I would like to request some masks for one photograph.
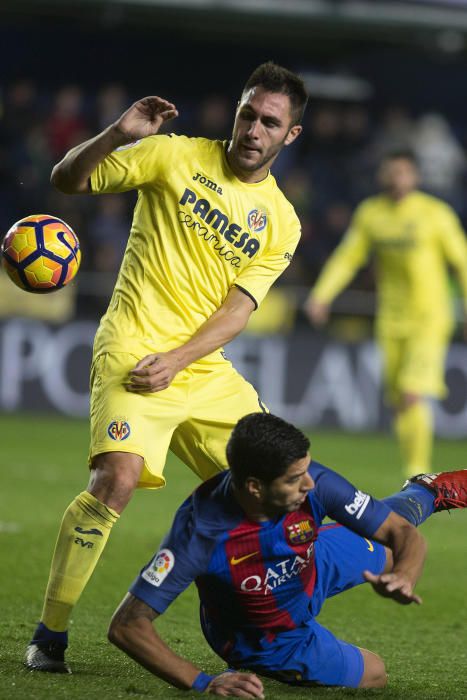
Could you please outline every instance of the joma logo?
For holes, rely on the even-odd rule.
[[[193,176],[193,180],[196,181],[221,195],[223,194],[222,189],[217,183],[201,174],[201,173],[197,172],[195,176]]]

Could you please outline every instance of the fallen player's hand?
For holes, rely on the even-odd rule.
[[[151,393],[160,391],[168,388],[175,376],[182,368],[179,358],[175,352],[170,351],[165,353],[157,353],[145,356],[136,365],[134,369],[129,372],[128,380],[125,386],[128,391],[135,393]]]
[[[381,596],[391,598],[400,604],[407,605],[411,603],[422,604],[422,598],[413,592],[413,583],[404,575],[400,573],[394,572],[385,573],[380,575],[376,575],[369,571],[363,571],[364,579],[371,584],[376,592]]]
[[[264,698],[262,681],[253,673],[227,672],[219,675],[214,678],[207,687],[206,692],[210,694],[225,697],[232,696],[246,698]]]

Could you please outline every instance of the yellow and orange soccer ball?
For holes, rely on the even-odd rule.
[[[57,217],[42,214],[28,216],[16,222],[6,234],[1,247],[3,267],[13,282],[22,289],[34,293],[49,293],[62,288],[76,276],[81,262],[81,254],[79,240],[70,226]]]

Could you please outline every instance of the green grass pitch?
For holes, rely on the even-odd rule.
[[[0,449],[0,699],[43,700],[162,698],[191,698],[199,695],[169,687],[142,669],[105,641],[109,618],[141,566],[152,556],[177,506],[197,483],[190,472],[171,457],[166,468],[168,487],[161,492],[138,492],[116,527],[100,563],[76,609],[71,627],[69,657],[74,674],[66,677],[29,673],[22,666],[23,652],[38,618],[58,523],[67,504],[86,484],[87,422],[35,416],[5,416],[0,418],[2,441]],[[402,607],[377,597],[367,585],[328,601],[319,620],[344,639],[376,651],[385,659],[390,678],[388,688],[381,691],[359,691],[340,689],[296,689],[266,679],[266,696],[275,700],[378,695],[387,698],[467,698],[467,511],[437,514],[422,528],[430,546],[425,573],[417,589],[425,601],[422,607]],[[379,497],[397,491],[402,481],[395,444],[390,437],[319,432],[311,436],[313,455]],[[211,652],[200,633],[195,591],[191,586],[159,621],[158,629],[173,648],[208,672],[221,672],[224,664]],[[439,469],[467,466],[467,442],[438,442],[434,459]]]

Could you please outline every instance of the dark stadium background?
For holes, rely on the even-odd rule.
[[[169,128],[188,134],[227,139],[236,102],[245,78],[258,63],[271,58],[305,74],[311,95],[303,136],[275,164],[274,174],[301,216],[304,234],[293,263],[253,321],[249,332],[228,349],[237,366],[250,377],[271,409],[305,426],[328,425],[353,430],[373,430],[388,426],[388,418],[382,402],[378,358],[370,337],[374,303],[372,267],[363,270],[334,306],[333,320],[327,331],[318,335],[307,326],[300,307],[321,266],[343,235],[355,204],[375,190],[374,173],[378,159],[385,150],[402,145],[415,148],[424,169],[424,188],[451,202],[467,226],[466,186],[467,108],[464,79],[467,73],[467,5],[462,2],[377,2],[296,0],[289,2],[181,1],[125,2],[4,0],[0,9],[0,230],[6,232],[13,222],[29,213],[50,212],[67,220],[81,238],[83,267],[73,288],[45,301],[16,292],[2,275],[0,285],[0,409],[9,412],[26,409],[55,410],[72,415],[87,415],[87,374],[93,331],[111,292],[126,239],[134,196],[73,198],[54,192],[48,181],[51,165],[72,145],[97,132],[132,101],[148,93],[163,94],[177,103],[182,116]],[[448,361],[449,400],[437,410],[438,433],[449,437],[467,434],[467,354],[461,344],[454,346]],[[270,383],[271,369],[277,380]]]

